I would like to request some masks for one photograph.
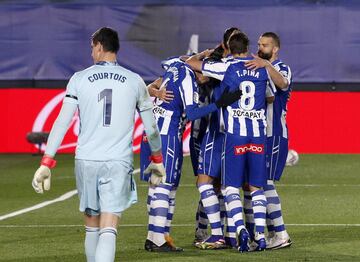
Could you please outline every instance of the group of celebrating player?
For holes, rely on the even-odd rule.
[[[291,90],[291,69],[277,58],[281,41],[274,32],[266,32],[259,37],[257,55],[249,56],[249,38],[239,28],[229,28],[224,33],[222,43],[213,50],[207,50],[191,56],[172,57],[162,62],[165,73],[158,79],[148,86],[149,95],[155,97],[153,112],[160,134],[162,145],[163,162],[166,172],[160,183],[150,183],[147,203],[149,219],[145,249],[149,251],[162,252],[182,251],[182,248],[176,247],[170,235],[171,222],[174,214],[176,191],[179,185],[183,160],[182,145],[182,135],[186,121],[192,121],[190,144],[190,154],[200,198],[196,215],[195,246],[202,249],[219,249],[229,247],[237,248],[241,252],[283,248],[292,244],[283,222],[280,200],[273,182],[279,180],[284,169],[288,148],[288,133],[285,119],[287,103]],[[151,150],[144,132],[141,147],[140,163],[142,180],[149,181],[151,177],[146,169],[151,162]],[[243,203],[240,196],[240,187],[244,191]],[[208,224],[212,235],[208,236]],[[268,233],[265,237],[265,226]],[[244,223],[243,210],[245,215]]]
[[[79,209],[83,214],[85,226],[85,253],[88,262],[112,262],[115,258],[117,229],[122,212],[138,201],[133,175],[132,137],[135,111],[139,112],[145,128],[141,146],[141,178],[150,182],[148,194],[148,234],[145,243],[145,250],[160,252],[183,251],[175,246],[170,235],[171,222],[174,214],[176,190],[179,184],[183,159],[182,135],[186,121],[193,121],[190,144],[192,161],[200,197],[196,218],[195,245],[203,249],[218,249],[232,246],[243,252],[287,247],[292,243],[284,225],[280,202],[274,182],[280,179],[285,164],[288,148],[288,134],[286,124],[286,105],[290,94],[291,74],[290,68],[278,59],[280,40],[276,33],[268,32],[261,35],[258,41],[258,54],[249,57],[249,38],[237,28],[230,28],[225,31],[221,45],[213,50],[207,50],[196,55],[171,58],[161,63],[166,73],[147,87],[139,75],[119,65],[117,61],[117,54],[120,44],[117,32],[111,28],[103,27],[94,32],[91,38],[93,65],[74,74],[68,83],[61,110],[51,130],[44,155],[32,181],[33,188],[38,194],[50,189],[51,171],[56,165],[55,156],[76,111],[79,115],[80,127],[75,157],[76,184],[80,202]],[[240,187],[244,192],[243,203],[240,196]],[[211,236],[206,233],[208,224],[211,228]],[[156,97],[154,106],[149,94]],[[268,232],[265,238],[265,226]]]

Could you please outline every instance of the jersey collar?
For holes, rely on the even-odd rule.
[[[276,59],[276,60],[272,62],[273,67],[274,66],[282,61],[280,59]]]
[[[96,63],[96,65],[109,66],[115,66],[120,65],[116,62],[118,61],[112,62],[104,61],[100,61]]]

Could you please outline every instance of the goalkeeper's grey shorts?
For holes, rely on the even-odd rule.
[[[85,212],[89,215],[98,215],[103,212],[119,215],[133,204],[137,202],[137,194],[135,181],[133,179],[133,170],[132,166],[125,162],[121,161],[92,161],[75,159],[75,166],[76,182],[80,204],[79,211]]]

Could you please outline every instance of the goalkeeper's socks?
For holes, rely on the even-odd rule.
[[[240,234],[240,231],[245,228],[243,218],[242,208],[242,204],[240,196],[239,189],[234,187],[229,186],[222,190],[223,195],[224,195],[227,208],[229,217],[231,217],[232,218],[236,228],[237,233]]]
[[[273,181],[272,180],[268,180],[267,184],[264,188],[264,192],[267,199],[267,212],[273,226],[271,229],[281,236],[287,236],[287,234],[282,215],[281,208],[281,203]]]
[[[85,244],[84,242],[85,248],[85,252],[87,260],[87,262],[95,262],[95,254],[98,241],[99,237],[99,228],[97,227],[91,227],[85,226],[85,232],[86,230],[85,237]]]
[[[175,202],[176,192],[177,188],[172,188],[171,192],[170,190],[169,201],[169,209],[168,211],[166,224],[165,229],[165,234],[169,234],[170,232],[171,225],[175,209],[176,201]]]
[[[151,202],[153,195],[155,191],[155,187],[153,187],[150,185],[148,189],[147,205],[147,209],[148,213],[149,214],[151,206]]]
[[[252,205],[252,200],[251,196],[250,191],[244,191],[244,206],[245,222],[246,228],[249,234],[251,239],[254,239],[254,234],[255,226],[253,210]]]
[[[260,189],[255,191],[251,192],[252,201],[252,205],[254,217],[255,227],[255,231],[259,233],[264,233],[265,229],[266,221],[266,211],[267,203],[266,198],[262,189]]]
[[[211,228],[211,235],[214,236],[223,236],[223,233],[221,225],[220,210],[220,206],[218,198],[215,192],[212,184],[202,184],[198,186],[198,188],[204,209],[209,221]]]
[[[115,258],[117,229],[110,227],[105,227],[100,230],[99,234],[99,238],[96,250],[95,262],[113,262]]]
[[[169,184],[161,184],[156,187],[151,203],[151,207],[149,215],[148,234],[147,240],[148,239],[150,240],[158,246],[162,245],[166,242],[164,234],[165,232],[165,228],[167,220],[167,216],[169,211],[169,197],[172,186]]]

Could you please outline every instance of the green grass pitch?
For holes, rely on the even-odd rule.
[[[284,216],[288,231],[294,243],[292,247],[281,250],[242,254],[232,250],[203,251],[192,247],[194,232],[194,216],[199,196],[196,189],[189,158],[185,158],[181,184],[177,196],[177,202],[173,224],[172,235],[177,245],[186,249],[183,253],[162,254],[150,253],[143,250],[147,230],[146,195],[147,191],[146,184],[138,181],[139,202],[124,213],[118,231],[118,235],[116,261],[264,261],[360,261],[360,155],[300,155],[300,163],[296,166],[286,168],[285,173],[277,188],[281,198]],[[0,221],[0,261],[85,261],[83,246],[84,232],[82,216],[78,209],[78,198],[75,196],[67,200],[11,218]],[[31,180],[40,160],[40,156],[22,155],[4,155],[0,156],[0,216],[49,200],[54,199],[67,192],[75,189],[75,181],[73,173],[73,155],[57,155],[58,165],[53,172],[51,191],[41,195],[36,194],[31,187]],[[135,156],[135,169],[138,165],[138,156]]]

